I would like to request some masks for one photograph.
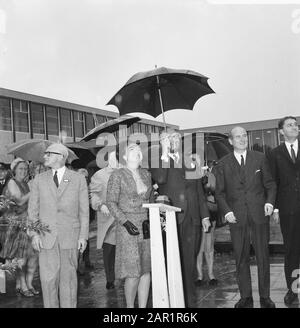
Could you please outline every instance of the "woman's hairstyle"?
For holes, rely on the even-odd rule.
[[[16,170],[19,165],[19,164],[24,163],[26,163],[27,167],[29,167],[29,163],[21,158],[17,158],[13,160],[10,166],[13,176],[15,176]]]

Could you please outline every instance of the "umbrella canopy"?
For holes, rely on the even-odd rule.
[[[193,71],[180,69],[179,70],[162,67],[152,70],[138,73],[132,76],[127,82],[108,103],[118,107],[120,114],[125,114],[135,112],[142,112],[150,115],[156,117],[166,111],[173,109],[185,109],[192,110],[196,101],[203,96],[214,92],[208,84],[208,78],[203,75]]]
[[[94,128],[87,133],[81,140],[82,141],[88,141],[97,138],[98,135],[105,132],[111,133],[116,132],[119,128],[120,125],[125,125],[128,127],[137,122],[141,120],[139,117],[120,116],[120,117],[110,120],[99,125]]]
[[[93,161],[96,157],[97,150],[92,148],[96,148],[95,141],[96,140],[92,140],[88,142],[81,141],[83,142],[66,143],[65,146],[69,148],[77,155],[78,159],[72,162],[72,166],[75,168],[83,168],[87,166],[89,162]],[[91,144],[89,143],[94,142],[94,146],[93,144],[92,147],[88,147],[88,146],[84,144]]]
[[[22,140],[6,146],[8,154],[14,155],[21,158],[25,160],[37,162],[42,163],[44,162],[44,153],[49,146],[54,143],[48,140],[36,139],[25,139],[27,140]],[[78,158],[72,150],[68,148],[69,155],[68,158],[68,162],[70,163],[74,160]]]

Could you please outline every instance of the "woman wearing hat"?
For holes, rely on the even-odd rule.
[[[33,277],[37,267],[37,254],[32,247],[30,240],[26,232],[22,229],[18,228],[19,224],[23,225],[27,220],[28,216],[27,211],[30,192],[29,187],[26,181],[28,176],[28,171],[29,167],[27,162],[20,158],[16,158],[11,164],[11,169],[13,176],[8,183],[3,193],[7,197],[14,201],[16,205],[11,207],[4,215],[14,222],[8,228],[4,244],[0,256],[10,260],[15,258],[19,259],[20,267],[16,273],[16,292],[26,297],[31,297],[40,293],[32,286]]]
[[[148,298],[150,283],[151,262],[150,253],[150,240],[147,231],[148,214],[147,209],[142,207],[143,203],[148,203],[152,194],[151,174],[146,170],[139,167],[142,161],[142,153],[140,147],[136,144],[130,144],[127,148],[124,158],[126,162],[126,166],[112,172],[108,182],[106,204],[111,214],[117,221],[116,230],[116,248],[115,273],[117,279],[125,279],[124,289],[127,307],[132,308],[138,292],[138,304],[140,308],[146,307]]]

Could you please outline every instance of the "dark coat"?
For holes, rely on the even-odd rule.
[[[279,209],[279,213],[285,215],[292,215],[300,211],[300,148],[299,148],[297,156],[296,163],[294,164],[286,147],[285,143],[283,143],[272,150],[270,156],[270,165],[273,176],[277,185],[277,196],[275,206]]]
[[[248,212],[256,224],[261,224],[266,223],[268,219],[264,214],[264,203],[275,204],[276,190],[276,185],[272,177],[268,162],[264,154],[254,151],[247,151],[245,170],[245,181],[242,180],[240,172],[240,166],[233,153],[231,153],[222,158],[216,168],[216,190],[215,194],[218,206],[223,216],[232,210],[237,220],[236,226],[241,226],[247,224],[247,217]]]
[[[177,220],[178,224],[182,223],[187,214],[191,215],[193,221],[195,225],[201,225],[201,220],[206,217],[209,217],[209,212],[207,207],[201,179],[186,179],[185,175],[188,169],[182,165],[182,168],[174,167],[173,160],[170,159],[170,168],[161,168],[151,169],[152,178],[154,182],[158,184],[159,188],[159,194],[163,195],[167,195],[171,202],[171,205],[182,209],[181,213],[177,213]],[[178,162],[181,163],[181,158]]]

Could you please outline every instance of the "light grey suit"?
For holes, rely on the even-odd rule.
[[[40,236],[42,241],[43,246],[39,255],[40,275],[43,293],[44,307],[72,307],[76,307],[77,303],[77,287],[78,239],[88,239],[89,225],[89,205],[87,184],[84,176],[68,169],[67,168],[57,189],[53,180],[52,169],[36,176],[33,182],[30,195],[28,211],[29,219],[35,221],[39,219],[42,222],[49,225],[51,232]]]

